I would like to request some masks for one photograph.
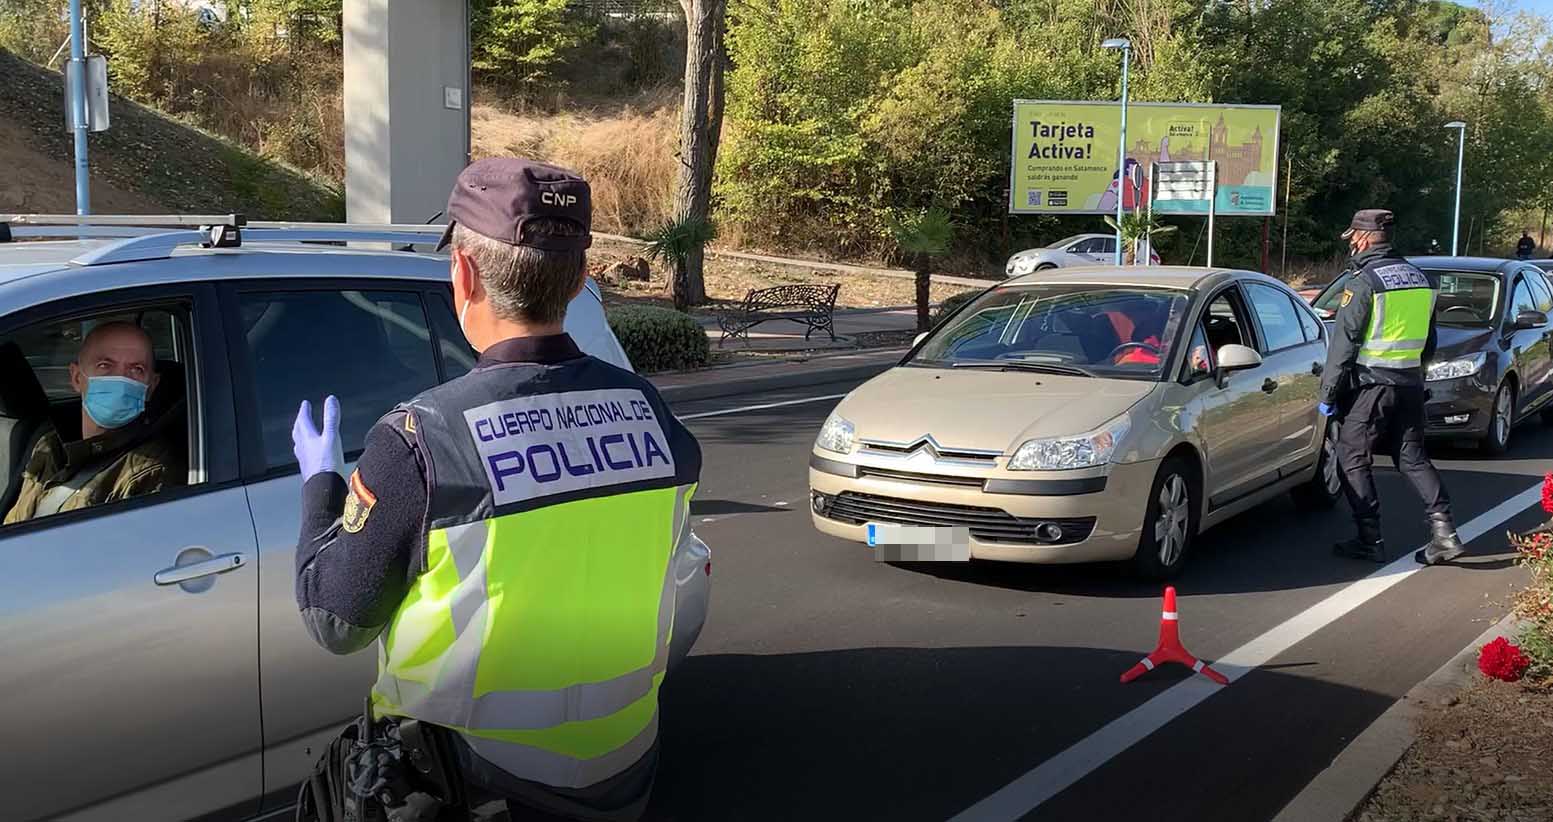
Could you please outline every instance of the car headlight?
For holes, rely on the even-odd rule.
[[[1486,362],[1486,353],[1479,353],[1474,356],[1430,363],[1426,369],[1426,381],[1433,382],[1460,378],[1474,375],[1480,371]]]
[[[855,428],[853,423],[834,413],[827,418],[816,439],[816,446],[822,449],[844,454],[849,453],[852,449],[855,433]]]
[[[1109,463],[1116,453],[1118,446],[1130,430],[1130,418],[1124,413],[1096,430],[1077,436],[1028,440],[1022,444],[1008,461],[1009,470],[1062,470],[1092,467]]]
[[[1015,276],[1028,274],[1034,271],[1036,266],[1036,259],[1029,257],[1014,257],[1008,263],[1006,269],[1011,276]]]

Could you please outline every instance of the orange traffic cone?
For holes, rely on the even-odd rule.
[[[1222,685],[1230,684],[1225,677],[1191,655],[1180,642],[1178,630],[1178,613],[1176,609],[1176,593],[1173,586],[1166,586],[1164,593],[1164,603],[1158,644],[1155,650],[1121,676],[1120,682],[1127,683],[1167,662],[1184,665]]]

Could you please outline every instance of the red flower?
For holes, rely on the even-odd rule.
[[[1503,637],[1499,637],[1481,648],[1478,663],[1479,670],[1486,676],[1509,682],[1518,681],[1530,665],[1530,661],[1523,653],[1520,648]]]
[[[1553,473],[1548,473],[1544,478],[1541,495],[1541,506],[1546,513],[1553,515]]]

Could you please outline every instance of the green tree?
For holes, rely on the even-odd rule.
[[[931,325],[930,309],[931,295],[931,273],[933,258],[947,253],[953,245],[954,229],[949,213],[941,207],[933,206],[920,212],[891,220],[890,229],[899,251],[907,258],[914,272],[917,331],[927,331]]]
[[[527,86],[547,77],[556,65],[574,49],[592,35],[593,25],[568,11],[568,0],[470,0],[472,67],[487,79],[508,86]]]

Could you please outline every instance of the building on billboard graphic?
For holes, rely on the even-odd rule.
[[[1148,202],[1148,170],[1152,164],[1185,161],[1215,161],[1219,182],[1216,209],[1220,216],[1269,216],[1274,213],[1280,108],[1275,106],[1163,103],[1131,103],[1128,107],[1128,151],[1121,174],[1116,167],[1121,108],[1114,102],[1076,101],[1014,101],[1010,212],[1015,213],[1084,214],[1114,213],[1119,196],[1125,209],[1135,209]],[[1176,200],[1154,204],[1157,211],[1179,214],[1207,215],[1208,201]]]

